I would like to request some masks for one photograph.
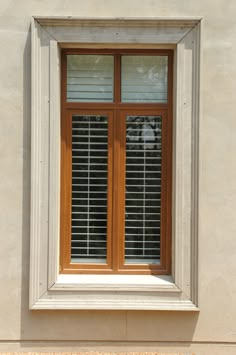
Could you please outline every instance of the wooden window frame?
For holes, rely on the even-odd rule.
[[[198,245],[199,133],[199,121],[201,117],[201,89],[202,17],[118,18],[114,18],[42,17],[32,17],[31,28],[32,52],[31,79],[31,197],[30,220],[30,270],[29,309],[34,310],[146,310],[199,311],[198,304]],[[61,48],[71,47],[72,42],[76,48],[125,48],[170,48],[174,50],[173,145],[172,228],[172,258],[170,275],[76,275],[59,273],[60,206],[60,134],[61,92],[60,88],[61,66]]]
[[[81,273],[108,274],[150,274],[159,275],[170,274],[171,268],[171,238],[172,204],[171,200],[172,180],[172,117],[173,67],[173,50],[164,50],[158,49],[154,50],[114,49],[63,49],[61,64],[61,140],[61,207],[60,238],[60,273],[65,274]],[[162,164],[161,203],[161,251],[160,264],[146,264],[136,263],[124,264],[124,245],[125,237],[124,233],[125,189],[125,162],[126,156],[125,152],[126,126],[125,119],[126,115],[157,115],[162,117]],[[71,144],[72,115],[84,115],[100,114],[109,116],[108,141],[108,180],[107,221],[107,264],[93,263],[71,263],[71,171],[72,167]],[[66,96],[67,78],[67,58],[68,54],[93,55],[114,55],[114,102],[67,102]],[[121,55],[168,56],[168,92],[167,103],[125,103],[121,101]]]

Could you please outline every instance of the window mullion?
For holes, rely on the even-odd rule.
[[[120,103],[121,101],[121,56],[120,54],[116,54],[115,56],[114,54],[114,102],[116,103]]]
[[[71,188],[72,166],[72,149],[71,151],[72,141],[71,132],[72,122],[71,115],[65,111],[62,117],[62,129],[61,158],[62,159],[61,166],[61,248],[62,252],[60,258],[60,263],[62,270],[70,264],[71,244]]]
[[[111,267],[112,259],[112,255],[113,235],[113,216],[114,212],[113,199],[114,190],[113,192],[113,180],[114,172],[113,168],[114,154],[114,143],[113,145],[114,139],[114,113],[110,114],[109,113],[108,122],[108,164],[107,169],[108,167],[107,178],[107,263],[109,267]]]
[[[113,189],[113,215],[112,244],[112,264],[113,272],[118,272],[121,258],[122,259],[123,250],[123,246],[122,241],[124,232],[123,231],[124,219],[123,215],[124,205],[124,173],[123,168],[124,166],[122,161],[121,136],[122,128],[121,130],[120,110],[115,110],[114,121],[114,128],[113,145],[114,149],[113,154]]]
[[[119,180],[117,181],[118,191],[118,217],[117,215],[118,221],[118,232],[119,232],[117,244],[119,245],[117,249],[119,254],[119,269],[124,265],[125,253],[125,193],[126,189],[125,185],[126,165],[126,125],[125,116],[123,112],[119,111],[119,114],[117,115],[118,127],[117,131],[118,133],[119,159],[119,176],[118,174]]]

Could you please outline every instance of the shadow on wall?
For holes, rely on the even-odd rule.
[[[23,133],[23,186],[22,257],[21,314],[21,345],[26,351],[32,349],[46,350],[46,348],[56,349],[57,344],[61,351],[68,351],[69,347],[78,350],[82,347],[92,350],[96,350],[101,349],[105,350],[112,347],[117,351],[126,346],[124,342],[133,342],[128,346],[141,347],[144,342],[168,342],[168,346],[173,345],[180,341],[191,342],[193,337],[198,318],[198,313],[194,312],[173,312],[151,311],[29,311],[29,265],[30,243],[30,151],[31,129],[31,44],[31,34],[29,29],[24,51],[23,64]],[[145,351],[154,344],[152,343],[145,343]],[[103,343],[98,344],[99,341]]]

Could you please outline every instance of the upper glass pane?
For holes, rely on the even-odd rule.
[[[141,102],[150,103],[154,102],[159,103],[167,103],[168,88],[167,84],[168,80],[168,56],[122,56],[121,77],[121,102]]]
[[[67,102],[113,102],[114,62],[114,57],[109,55],[67,55]]]

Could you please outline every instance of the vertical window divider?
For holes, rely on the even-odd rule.
[[[68,112],[66,112],[63,117],[62,122],[62,142],[61,149],[62,153],[61,155],[63,160],[62,163],[63,169],[61,169],[61,207],[61,233],[64,234],[61,240],[61,246],[62,250],[60,263],[62,268],[67,267],[70,263],[70,257],[69,259],[71,244],[71,194],[72,186],[71,188],[72,168],[72,139],[71,135],[72,121],[72,115]]]
[[[126,128],[125,113],[121,111],[118,121],[119,121],[119,146],[120,150],[119,175],[119,185],[118,189],[119,193],[119,234],[120,232],[119,239],[119,269],[124,265],[125,257],[125,197],[126,189],[125,185],[126,163],[125,165],[126,157]]]
[[[162,132],[162,167],[161,182],[162,180],[161,187],[161,197],[162,195],[161,204],[161,227],[162,231],[161,236],[161,242],[162,246],[161,251],[161,263],[168,271],[170,268],[170,245],[168,249],[167,248],[170,237],[169,231],[168,210],[168,202],[169,196],[168,191],[171,185],[170,182],[171,174],[171,170],[168,171],[168,159],[169,154],[167,144],[170,134],[168,131],[168,127],[170,118],[167,112],[162,112],[162,125],[163,127]]]
[[[117,252],[119,249],[118,239],[119,237],[119,219],[120,221],[119,214],[119,189],[118,182],[119,184],[120,164],[120,158],[119,135],[119,110],[116,110],[114,118],[114,131],[113,154],[113,180],[112,178],[113,186],[112,190],[113,192],[113,206],[112,227],[113,225],[112,232],[112,267],[114,272],[118,271],[118,257]]]
[[[113,231],[113,226],[114,204],[114,193],[113,189],[114,171],[113,164],[114,166],[114,136],[115,132],[114,121],[114,111],[108,113],[108,163],[107,186],[107,263],[108,267],[112,268],[112,257],[113,237],[112,239]]]

